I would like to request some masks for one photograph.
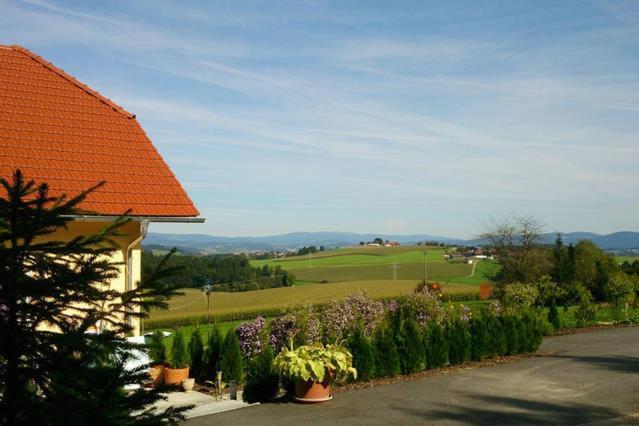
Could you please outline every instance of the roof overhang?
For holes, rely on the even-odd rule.
[[[132,221],[139,221],[167,223],[205,223],[205,217],[183,217],[175,216],[177,217],[163,216],[125,216]],[[77,221],[112,221],[120,216],[94,215],[71,215],[69,216],[65,216]]]

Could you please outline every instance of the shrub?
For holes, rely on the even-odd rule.
[[[505,286],[503,293],[503,302],[505,306],[511,310],[517,310],[523,308],[529,308],[535,305],[539,296],[539,291],[534,285],[521,283],[513,283]]]
[[[209,338],[207,343],[205,372],[204,376],[210,380],[215,379],[216,372],[220,370],[220,362],[222,350],[223,339],[219,328],[217,324],[213,322]]]
[[[471,359],[476,360],[482,360],[490,356],[492,352],[491,347],[491,337],[489,334],[485,317],[475,317],[470,320],[469,325],[472,340],[471,347]]]
[[[398,352],[395,343],[392,329],[386,325],[382,325],[377,328],[374,338],[375,364],[375,373],[377,377],[394,377],[400,373],[400,361]]]
[[[585,327],[589,325],[594,321],[595,317],[595,309],[593,304],[588,300],[582,300],[576,308],[574,314],[576,321],[576,327]]]
[[[309,304],[296,310],[295,315],[295,320],[298,331],[295,337],[295,341],[298,346],[305,345],[309,345],[320,342],[322,329],[319,317],[313,305]]]
[[[562,326],[561,321],[558,310],[557,309],[556,302],[554,298],[552,298],[551,301],[550,307],[548,313],[548,320],[553,326],[555,330],[560,330]]]
[[[425,368],[425,358],[423,337],[417,324],[411,317],[406,319],[397,321],[398,326],[394,329],[394,336],[400,358],[401,373],[405,374],[410,374],[421,370]]]
[[[243,392],[243,400],[250,403],[259,402],[268,402],[276,396],[279,386],[279,377],[275,372],[273,368],[273,361],[274,357],[273,352],[270,346],[266,345],[256,357],[249,362],[247,370],[246,382]]]
[[[506,346],[505,355],[513,355],[519,352],[520,345],[519,342],[519,332],[515,318],[513,315],[505,315],[500,318],[501,324],[505,338],[506,342]]]
[[[368,338],[358,326],[352,334],[348,342],[348,346],[353,356],[353,365],[358,373],[358,381],[368,381],[375,377],[375,356],[372,344]]]
[[[223,379],[229,382],[234,381],[239,384],[242,380],[243,365],[242,356],[239,340],[235,332],[228,332],[223,342],[222,353],[220,363],[220,368],[222,372]]]
[[[162,332],[158,330],[153,333],[150,342],[148,346],[148,351],[150,359],[152,364],[165,364],[167,360],[166,346],[163,343],[164,336]]]
[[[522,321],[524,322],[526,330],[526,344],[524,348],[524,352],[533,352],[537,350],[541,344],[543,340],[544,331],[543,327],[543,323],[540,317],[532,312],[528,312],[523,315]]]
[[[191,339],[189,343],[189,347],[190,363],[191,367],[190,372],[190,376],[196,379],[196,380],[200,380],[204,375],[204,349],[203,344],[202,337],[200,333],[199,328],[195,328],[191,336]]]
[[[471,337],[466,322],[462,320],[454,320],[446,326],[446,337],[448,341],[448,358],[451,365],[456,365],[465,363],[470,359],[471,347]]]
[[[290,313],[273,319],[270,324],[270,329],[269,342],[275,353],[279,353],[283,348],[287,347],[294,337],[298,332],[295,315]]]
[[[264,325],[264,317],[258,316],[252,323],[242,323],[234,330],[237,335],[242,353],[245,358],[250,359],[258,353],[260,352],[262,345],[262,332]]]
[[[431,369],[441,367],[447,363],[448,358],[448,345],[445,336],[443,327],[436,323],[432,322],[427,327],[425,337],[425,355],[427,368]]]
[[[490,336],[491,355],[503,356],[507,351],[508,346],[506,334],[507,333],[502,322],[499,317],[491,315],[486,318],[486,324],[487,330]]]
[[[171,354],[170,367],[175,369],[179,369],[189,367],[190,357],[187,350],[184,340],[183,335],[179,330],[175,330],[174,337],[172,345]]]

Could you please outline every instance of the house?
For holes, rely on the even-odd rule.
[[[121,291],[133,288],[141,277],[141,244],[150,222],[203,222],[197,209],[132,114],[55,66],[23,47],[0,45],[0,176],[7,180],[18,167],[26,178],[49,184],[52,195],[74,195],[101,181],[106,181],[105,185],[90,195],[80,207],[93,214],[74,218],[67,230],[62,231],[54,238],[68,240],[78,235],[97,232],[108,222],[130,209],[133,220],[121,230],[125,235],[118,239],[119,248],[112,259],[122,264],[120,276],[110,284]],[[127,318],[139,334],[140,325]]]
[[[400,245],[400,243],[396,241],[392,241],[386,240],[383,245],[385,247],[399,247]]]

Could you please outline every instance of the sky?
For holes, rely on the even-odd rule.
[[[73,2],[40,0],[0,1],[0,44],[22,44],[133,112],[207,221],[203,224],[153,224],[150,231],[238,236],[267,235],[298,231],[339,231],[402,234],[423,233],[465,238],[481,234],[487,221],[513,215],[533,215],[546,225],[546,230],[608,232],[639,229],[639,1],[318,1],[129,1]]]

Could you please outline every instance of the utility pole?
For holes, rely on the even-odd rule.
[[[397,281],[397,270],[398,266],[396,261],[394,261],[392,266],[393,270],[393,281]]]
[[[203,288],[204,293],[205,291],[207,302],[207,342],[210,337],[210,294],[212,290],[212,289],[209,278],[207,278],[205,282],[205,286]]]
[[[424,282],[426,286],[427,284],[427,250],[425,250],[423,251],[424,259]]]

